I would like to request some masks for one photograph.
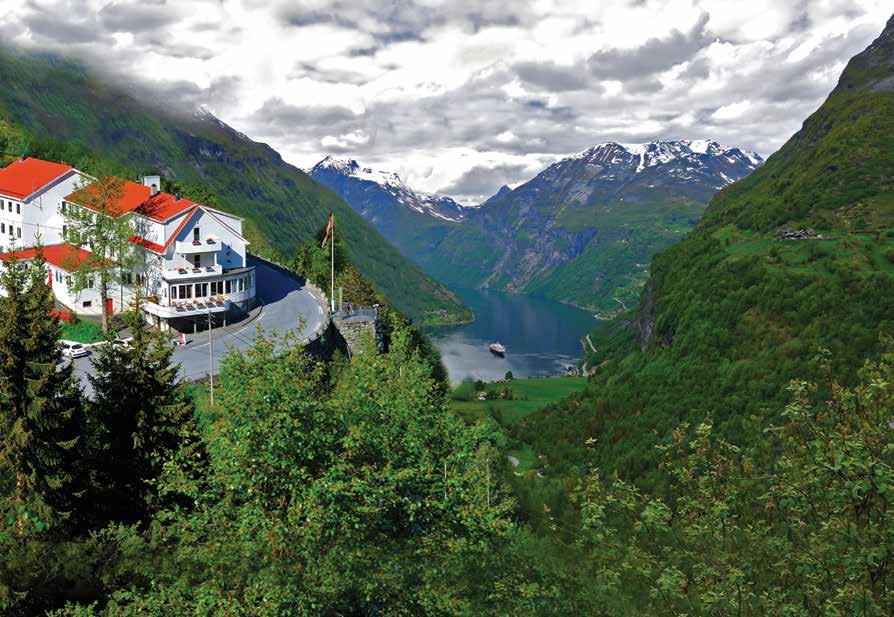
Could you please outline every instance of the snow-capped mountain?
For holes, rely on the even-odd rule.
[[[583,183],[591,194],[603,190],[614,190],[618,192],[628,192],[634,189],[649,190],[673,187],[686,193],[686,184],[706,199],[718,190],[751,172],[763,163],[763,159],[756,153],[736,148],[729,148],[711,140],[679,140],[675,141],[657,141],[641,144],[603,143],[555,163],[530,182],[542,182],[553,183],[565,179],[577,184]]]
[[[315,179],[321,182],[337,193],[365,218],[375,223],[375,219],[392,217],[395,213],[388,210],[394,208],[406,208],[415,212],[450,222],[459,222],[465,217],[468,209],[449,197],[429,194],[414,190],[406,185],[396,173],[371,169],[360,165],[355,159],[341,159],[328,156],[307,172]]]
[[[432,254],[408,255],[435,277],[459,287],[489,287],[536,294],[594,308],[605,314],[635,301],[653,254],[678,239],[696,224],[711,197],[719,190],[754,171],[763,161],[759,155],[709,140],[679,140],[637,144],[603,143],[554,163],[527,182],[511,190],[502,190],[466,216],[464,222],[445,236]]]

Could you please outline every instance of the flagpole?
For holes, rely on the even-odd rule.
[[[331,296],[330,294],[331,302],[331,309],[332,313],[335,313],[334,277],[334,259],[335,237],[334,214],[331,214],[332,228],[331,231],[332,235],[331,242]]]

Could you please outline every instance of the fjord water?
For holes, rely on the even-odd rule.
[[[583,355],[581,339],[599,323],[590,313],[568,305],[546,299],[489,290],[455,289],[456,292],[475,314],[475,320],[469,324],[453,327],[433,328],[427,331],[431,339],[438,347],[452,383],[456,384],[468,378],[489,381],[503,378],[508,370],[516,377],[526,377],[564,374],[568,366],[577,366]],[[507,348],[506,358],[500,358],[489,352],[488,345],[497,340]]]

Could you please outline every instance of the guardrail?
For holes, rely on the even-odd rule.
[[[348,309],[344,308],[333,315],[333,319],[337,321],[348,321],[352,320],[359,321],[367,320],[372,321],[378,319],[378,308],[374,306],[370,307],[359,306],[355,306]]]

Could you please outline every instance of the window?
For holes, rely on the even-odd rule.
[[[229,279],[225,281],[225,293],[228,294],[232,293],[231,286],[232,280]]]
[[[0,223],[0,234],[5,233],[6,229],[5,228],[5,223]]]
[[[173,301],[177,299],[177,286],[170,286],[170,297]]]
[[[67,233],[67,225],[63,225],[62,229],[63,233],[63,235],[64,237]]]
[[[192,297],[192,285],[180,285],[178,294],[180,299],[188,299]]]
[[[63,201],[61,205],[60,211],[64,214],[67,210],[67,202]]]
[[[94,277],[90,276],[89,278],[88,276],[86,288],[91,289],[94,287],[95,281]]]
[[[18,227],[17,230],[17,236],[20,240],[22,237],[22,231],[20,227]]]
[[[199,227],[195,227],[193,231],[193,237],[194,243],[200,242],[200,229]]]
[[[16,214],[21,214],[21,205],[22,204],[18,203],[16,205]]]
[[[199,283],[195,285],[196,289],[196,297],[198,298],[203,297],[207,297],[208,293],[208,283]]]
[[[200,268],[201,266],[201,255],[197,254],[193,256],[194,266],[196,268]]]
[[[239,286],[238,292],[243,292],[245,288],[245,279],[243,278],[239,278],[238,280]]]
[[[66,286],[70,288],[72,284],[72,279],[70,275],[66,275],[65,280],[65,282]]]
[[[83,301],[82,305],[84,309],[85,308],[90,308],[92,305],[92,301]]]

